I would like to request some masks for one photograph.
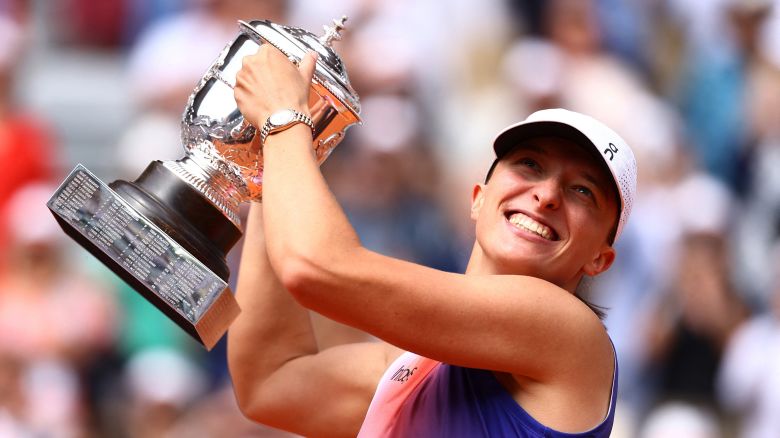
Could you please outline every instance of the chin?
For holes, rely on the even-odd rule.
[[[503,255],[496,258],[495,264],[503,274],[522,275],[532,276],[541,278],[544,273],[545,260],[537,255],[533,254],[524,254],[519,257],[517,252]]]

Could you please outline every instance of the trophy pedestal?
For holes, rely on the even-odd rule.
[[[229,274],[224,255],[241,236],[241,230],[198,192],[156,161],[134,182],[116,181],[108,186],[79,164],[57,190],[47,204],[64,231],[208,349],[212,349],[241,310],[227,284]]]
[[[166,234],[171,237],[226,282],[229,278],[229,271],[224,257],[242,235],[241,230],[233,223],[215,206],[196,190],[168,169],[159,161],[153,161],[134,183],[120,180],[112,182],[108,185],[136,210],[153,222]]]

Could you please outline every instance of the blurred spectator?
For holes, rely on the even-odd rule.
[[[23,382],[25,401],[25,415],[26,425],[32,430],[32,436],[40,436],[59,435],[69,437],[75,437],[85,435],[90,433],[89,415],[94,411],[83,404],[79,379],[75,369],[67,363],[59,360],[41,360],[30,363],[26,370]]]
[[[559,47],[549,40],[538,38],[529,38],[517,41],[507,52],[502,63],[502,72],[510,87],[516,94],[518,103],[526,103],[527,107],[523,111],[532,112],[538,109],[560,107],[562,103],[560,95],[564,72],[565,62],[564,54]],[[523,67],[528,65],[535,65],[533,71]]]
[[[202,371],[186,357],[174,350],[150,348],[133,356],[124,369],[124,379],[129,399],[129,406],[125,413],[125,429],[130,436],[155,438],[166,436],[184,410],[205,392],[207,385],[206,377]]]
[[[651,34],[651,26],[656,24],[652,18],[654,3],[641,0],[598,0],[597,5],[602,31],[604,48],[637,68],[650,69],[648,56],[649,41]]]
[[[653,95],[636,70],[606,49],[603,31],[599,21],[598,0],[556,0],[549,3],[546,21],[549,40],[559,52],[561,66],[548,73],[559,74],[556,101],[561,106],[588,114],[613,126],[638,154],[637,161],[642,166],[650,166],[645,156],[651,153],[669,155],[675,144],[669,125],[672,118],[665,106]],[[550,104],[545,99],[537,104]],[[639,168],[640,174],[646,169]],[[529,111],[537,109],[532,106]]]
[[[774,278],[769,309],[754,317],[740,326],[727,346],[719,376],[718,397],[723,406],[742,415],[740,438],[768,438],[777,437],[780,432],[780,418],[777,414],[780,410],[780,368],[780,271],[778,263],[780,252],[780,247],[776,246],[772,258]]]
[[[652,2],[646,2],[634,0],[596,0],[587,8],[593,11],[593,17],[581,17],[586,19],[593,18],[598,18],[594,23],[598,26],[602,46],[612,53],[637,66],[646,66],[648,45],[646,41],[651,32],[652,21],[647,19]],[[548,20],[550,16],[559,15],[557,11],[551,10],[557,7],[554,2],[547,2],[535,0],[508,0],[512,10],[517,13],[521,28],[526,30],[525,35],[533,37],[549,35],[549,24]]]
[[[780,87],[777,67],[768,62],[760,44],[761,31],[772,10],[774,0],[725,0],[718,10],[725,19],[727,40],[716,46],[710,45],[690,48],[689,62],[685,67],[679,95],[681,106],[696,155],[702,167],[721,179],[739,192],[745,192],[745,170],[748,151],[766,130],[775,129],[776,123],[766,118],[780,110],[780,102],[776,96]]]
[[[752,2],[743,1],[742,8],[732,8],[731,16],[736,28],[736,39],[744,49],[744,102],[745,119],[742,128],[745,132],[744,149],[741,153],[745,156],[744,173],[738,183],[743,192],[744,214],[736,233],[738,255],[734,257],[740,270],[739,280],[749,294],[751,301],[765,306],[770,299],[772,266],[771,250],[780,235],[780,204],[777,195],[780,191],[780,182],[777,178],[776,166],[780,163],[780,126],[778,116],[780,112],[780,63],[771,57],[770,48],[763,44],[761,36],[774,15],[776,24],[780,15],[779,2],[768,0],[756,0]]]
[[[0,354],[0,436],[23,436],[31,433],[24,423],[24,399],[22,387],[23,362],[17,358],[13,356],[5,354]]]
[[[90,427],[96,404],[90,389],[106,355],[110,352],[115,338],[116,311],[113,299],[102,285],[80,273],[75,266],[66,262],[62,248],[63,234],[44,204],[55,188],[49,185],[31,185],[17,191],[6,207],[10,233],[8,269],[0,276],[0,357],[23,364],[21,403],[24,407],[19,422],[39,434],[48,435],[61,433],[71,436],[81,435]]]
[[[652,365],[659,381],[658,396],[660,400],[677,399],[706,403],[714,400],[715,379],[723,349],[735,329],[746,316],[745,306],[741,303],[730,282],[726,243],[721,236],[709,234],[687,234],[682,240],[675,281],[669,294],[664,299],[657,311],[648,341]]]
[[[716,417],[706,410],[692,405],[678,402],[679,403],[668,403],[660,406],[651,413],[639,436],[641,438],[670,438],[674,437],[699,438],[718,438],[724,436],[719,431],[719,425]]]
[[[23,112],[14,98],[14,79],[24,52],[24,32],[20,25],[7,17],[0,15],[0,80],[0,163],[5,163],[0,177],[0,270],[7,251],[8,240],[5,208],[9,200],[17,189],[28,183],[45,180],[51,177],[51,167],[54,151],[48,132],[41,120],[34,115]]]
[[[771,298],[769,294],[773,286],[774,260],[772,249],[780,236],[780,173],[776,172],[780,164],[780,135],[768,137],[759,143],[751,166],[751,178],[748,182],[751,188],[744,202],[740,221],[735,225],[734,240],[737,246],[734,260],[739,276],[740,285],[744,288],[751,303],[763,307],[767,306]]]
[[[127,8],[126,27],[124,37],[125,42],[131,42],[136,40],[140,32],[150,24],[162,19],[172,14],[180,12],[186,7],[191,5],[191,0],[138,0],[126,1],[126,10]]]
[[[45,204],[54,189],[52,185],[32,185],[19,190],[8,204],[8,219],[11,231],[9,268],[0,278],[0,349],[24,358],[62,357],[79,364],[92,359],[90,354],[108,348],[114,340],[116,317],[113,299],[101,285],[79,273],[67,262],[62,246],[64,236]]]
[[[57,5],[60,9],[56,11],[58,16],[64,18],[57,23],[62,26],[58,31],[63,33],[58,40],[74,45],[101,47],[117,47],[122,41],[126,24],[126,17],[131,0],[102,0],[98,2],[87,0],[60,0]]]

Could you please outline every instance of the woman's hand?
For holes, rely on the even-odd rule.
[[[240,110],[246,120],[259,129],[273,112],[285,109],[292,109],[309,115],[308,101],[309,91],[316,64],[317,55],[314,51],[305,55],[297,67],[280,51],[270,44],[266,43],[261,45],[256,54],[244,57],[242,69],[236,74],[236,84],[234,88],[234,96]]]

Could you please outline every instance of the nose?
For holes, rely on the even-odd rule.
[[[561,198],[561,186],[555,178],[548,178],[539,181],[534,186],[532,192],[533,198],[539,208],[548,209],[556,209],[559,207]]]

